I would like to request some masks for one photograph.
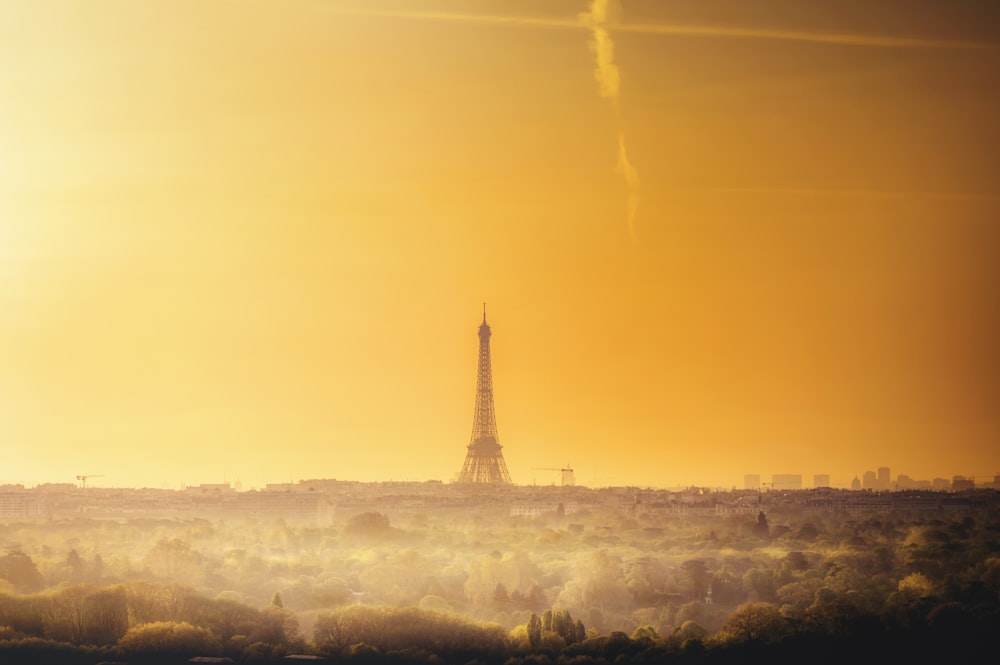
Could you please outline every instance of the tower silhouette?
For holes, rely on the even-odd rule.
[[[491,329],[486,321],[485,302],[483,312],[483,320],[478,332],[480,342],[479,349],[476,398],[473,428],[466,458],[457,482],[470,483],[512,484],[502,453],[502,447],[499,442],[494,408],[490,350]]]

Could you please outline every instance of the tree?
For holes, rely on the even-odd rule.
[[[542,636],[542,623],[537,614],[532,613],[527,624],[529,645],[533,650],[540,647]]]
[[[102,645],[108,645],[115,644],[126,632],[129,627],[126,592],[124,588],[119,586],[96,590],[84,599],[84,641],[89,644]]]
[[[681,606],[678,610],[675,617],[675,621],[677,625],[681,625],[689,621],[693,621],[699,624],[707,624],[709,619],[707,606],[701,601],[691,601]]]
[[[693,559],[684,562],[681,567],[689,576],[691,583],[691,597],[694,599],[701,599],[706,596],[711,577],[708,572],[706,562],[700,559]]]
[[[44,581],[41,574],[32,559],[21,551],[16,550],[0,557],[0,579],[6,579],[13,585],[16,590],[22,593],[34,593],[44,588]]]
[[[729,618],[724,625],[722,633],[726,640],[741,643],[755,643],[760,642],[769,643],[778,641],[785,634],[785,621],[777,607],[769,603],[751,603],[742,604]]]
[[[85,574],[84,571],[84,563],[78,552],[74,549],[71,549],[67,556],[66,565],[69,570],[69,578],[72,583],[79,583],[84,581]]]
[[[660,636],[654,627],[647,625],[635,628],[630,637],[631,640],[640,644],[645,648],[653,646],[660,641]]]
[[[783,565],[792,571],[799,572],[807,570],[809,567],[809,563],[804,554],[800,551],[792,551],[787,554],[783,560]]]
[[[760,511],[758,515],[757,522],[754,526],[753,531],[754,535],[763,539],[767,539],[770,537],[769,524],[764,512]]]
[[[776,600],[776,591],[774,575],[774,571],[768,568],[754,568],[749,570],[744,574],[743,583],[744,590],[749,594],[752,600],[763,601],[770,602]]]
[[[348,537],[357,537],[365,539],[383,539],[391,533],[390,519],[382,513],[376,512],[365,512],[353,516],[348,520],[344,528],[344,535]]]
[[[94,589],[88,585],[78,584],[59,589],[48,598],[48,609],[45,632],[46,637],[76,644],[83,642],[87,599]]]
[[[98,552],[93,558],[91,566],[91,572],[88,580],[95,584],[100,584],[104,575],[104,569],[105,567],[104,560]]]
[[[602,613],[609,610],[618,610],[631,606],[632,597],[625,583],[620,558],[611,556],[604,548],[593,552],[579,576],[579,603],[565,602],[561,599],[557,600],[560,605],[577,607],[581,604],[587,608],[600,610]],[[572,600],[569,593],[572,584],[567,584],[563,591],[567,596],[566,601]]]
[[[248,638],[251,643],[260,642],[273,645],[287,646],[298,641],[299,637],[299,628],[298,621],[295,615],[289,611],[277,606],[272,605],[260,611],[256,626],[248,633]]]
[[[584,641],[587,637],[587,632],[585,626],[581,620],[577,620],[575,626],[575,638],[572,642],[580,642]]]
[[[686,620],[675,631],[682,641],[693,639],[702,640],[708,636],[708,631],[698,623],[692,620]]]
[[[667,577],[665,568],[661,562],[653,557],[646,556],[629,562],[626,567],[625,572],[626,585],[636,601],[640,603],[655,602],[655,595],[664,585]]]
[[[912,573],[898,582],[898,590],[919,598],[932,596],[934,593],[934,586],[926,576],[920,573]]]
[[[222,652],[220,640],[207,629],[196,627],[186,622],[157,622],[133,627],[128,630],[118,643],[119,648],[127,655],[135,657],[188,657],[200,655],[218,655]]]
[[[190,542],[177,538],[170,539],[162,538],[148,552],[143,561],[152,574],[164,581],[195,583],[201,579],[203,575],[201,570],[202,556],[191,548]]]

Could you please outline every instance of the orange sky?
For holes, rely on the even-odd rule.
[[[617,12],[581,1],[309,0],[40,0],[0,5],[0,482],[71,482],[77,474],[103,474],[94,485],[168,487],[239,479],[245,487],[315,477],[367,480],[451,480],[461,467],[472,426],[480,303],[488,301],[499,435],[515,483],[552,483],[557,474],[532,469],[571,464],[587,485],[741,485],[743,474],[829,473],[836,486],[883,464],[915,478],[1000,473],[1000,12],[984,3],[887,0],[624,2]]]

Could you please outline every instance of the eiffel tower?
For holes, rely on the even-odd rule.
[[[483,320],[478,332],[480,342],[479,349],[476,400],[472,434],[466,458],[458,479],[460,483],[500,484],[509,485],[511,481],[502,453],[502,447],[499,442],[494,408],[490,350],[491,329],[486,321],[485,302],[483,312]]]

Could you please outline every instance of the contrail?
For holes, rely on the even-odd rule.
[[[383,10],[339,5],[329,2],[305,2],[278,5],[332,14],[492,25],[514,27],[559,30],[589,30],[591,34],[589,46],[595,57],[595,75],[601,96],[610,100],[614,110],[618,133],[617,168],[625,183],[628,192],[627,213],[627,228],[632,242],[636,241],[635,221],[640,199],[640,183],[638,173],[628,158],[623,119],[619,101],[620,73],[614,61],[614,45],[611,32],[686,37],[786,41],[868,48],[1000,51],[1000,43],[901,37],[846,33],[828,33],[764,28],[671,24],[647,24],[621,23],[616,20],[619,0],[591,0],[589,11],[578,15],[577,20],[547,17],[517,16],[400,10]],[[260,0],[250,0],[251,4],[263,5]]]
[[[942,49],[967,50],[1000,50],[999,43],[931,39],[910,37],[898,37],[863,34],[814,32],[761,28],[708,26],[702,25],[625,24],[616,24],[613,29],[622,32],[645,34],[745,39],[794,41],[847,46],[893,48]]]
[[[607,33],[627,33],[711,38],[789,41],[859,47],[910,49],[939,49],[999,51],[1000,43],[935,39],[847,33],[831,33],[764,28],[734,27],[688,24],[605,23],[601,26]],[[592,29],[591,23],[575,20],[545,17],[516,16],[399,10],[378,10],[316,2],[278,3],[277,8],[294,7],[332,14],[500,25],[512,27],[573,30]],[[607,17],[608,2],[593,0],[591,10],[580,17],[593,17],[596,8],[597,15]],[[268,6],[258,0],[239,4],[255,4],[259,6]]]
[[[595,77],[599,85],[599,92],[601,96],[609,99],[613,105],[618,132],[618,142],[617,167],[624,180],[628,191],[627,214],[627,224],[629,235],[634,243],[636,239],[635,220],[640,198],[640,190],[638,173],[629,160],[627,153],[623,120],[619,101],[620,83],[620,73],[614,61],[614,44],[607,29],[609,8],[609,0],[592,0],[590,11],[579,16],[581,22],[592,30],[590,47],[595,56],[596,64]]]
[[[916,199],[939,201],[973,203],[993,203],[1000,202],[1000,196],[985,193],[954,191],[928,190],[878,190],[856,189],[818,188],[760,187],[713,187],[709,188],[688,189],[688,192],[718,194],[774,195],[825,198],[871,199],[875,200]]]

